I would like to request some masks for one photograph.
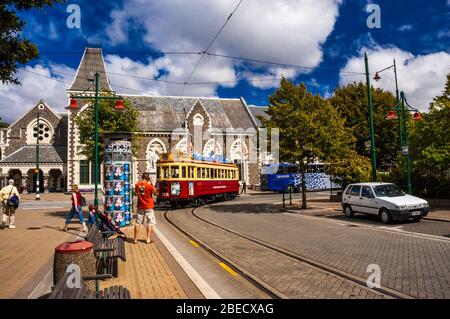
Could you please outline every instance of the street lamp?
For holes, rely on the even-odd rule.
[[[39,109],[37,109],[37,113],[36,130],[36,167],[35,171],[36,175],[36,191],[35,200],[40,200],[40,184],[39,155],[39,150],[40,130],[40,116]]]
[[[105,100],[117,100],[116,111],[124,111],[125,109],[123,105],[123,97],[119,96],[99,96],[99,85],[100,73],[96,72],[93,79],[89,79],[89,81],[95,81],[95,148],[95,161],[94,172],[95,176],[94,178],[95,182],[95,186],[94,190],[95,194],[94,201],[96,222],[98,223],[98,184],[99,155],[98,145],[99,107],[98,103],[100,99]],[[71,110],[77,110],[77,99],[89,99],[93,98],[89,96],[75,95],[70,95],[70,105],[65,108]]]
[[[403,122],[403,127],[405,134],[405,142],[404,146],[401,146],[402,154],[406,156],[407,185],[408,193],[410,194],[412,193],[411,180],[411,170],[410,163],[409,148],[408,133],[406,121],[406,112],[414,112],[412,118],[415,122],[421,120],[421,116],[420,112],[416,109],[412,108],[408,103],[403,92],[400,93],[401,99],[401,103],[397,105],[393,108],[388,108],[388,116],[385,118],[388,120],[394,120],[398,118],[395,113],[396,112],[401,115]],[[402,130],[402,128],[400,125],[399,129]],[[404,107],[406,103],[407,108]],[[398,122],[401,123],[401,121]]]
[[[401,106],[400,105],[400,101],[397,76],[396,62],[394,58],[393,63],[393,65],[391,65],[379,71],[377,71],[373,79],[378,82],[381,78],[380,73],[381,73],[386,70],[393,68],[395,78],[396,94],[396,99],[397,107]],[[400,111],[397,111],[397,114],[398,124],[400,128],[399,136],[400,144],[400,148],[404,147],[403,146],[403,140],[401,127],[402,125],[401,120]]]

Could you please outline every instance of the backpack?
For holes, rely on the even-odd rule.
[[[7,206],[12,207],[17,207],[19,202],[19,199],[17,195],[15,195],[11,196],[12,192],[14,188],[15,187],[13,187],[10,192],[7,201]]]
[[[80,202],[81,206],[86,206],[86,200],[84,196],[81,196],[81,198]]]
[[[7,205],[11,207],[13,207],[11,206],[17,207],[19,202],[19,197],[18,199],[17,195],[12,195],[7,201]]]

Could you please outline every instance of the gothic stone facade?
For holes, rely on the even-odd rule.
[[[1,184],[5,185],[8,179],[14,179],[17,186],[25,191],[34,191],[36,186],[36,179],[38,175],[36,171],[37,159],[36,149],[37,139],[39,139],[39,174],[41,191],[63,191],[66,187],[66,175],[67,171],[66,167],[67,141],[67,115],[55,112],[45,101],[41,100],[15,122],[5,129],[0,130],[0,143],[1,155],[0,160],[1,180]],[[39,127],[37,127],[37,117],[39,113]]]
[[[139,149],[133,165],[133,181],[138,180],[143,172],[147,171],[156,177],[156,162],[162,152],[185,152],[189,150],[204,154],[223,154],[239,164],[241,180],[248,185],[259,184],[259,174],[260,170],[256,147],[256,131],[260,125],[243,98],[231,99],[191,97],[139,96],[125,96],[139,111],[138,137]],[[35,187],[36,145],[36,131],[42,131],[40,146],[40,164],[42,183],[46,189],[58,191],[70,189],[71,185],[78,184],[83,190],[92,190],[94,186],[93,166],[80,152],[81,147],[78,130],[73,120],[88,107],[86,100],[78,99],[79,109],[70,110],[63,114],[57,113],[42,100],[38,104],[8,128],[0,131],[1,164],[3,184],[7,178],[14,178],[17,185],[32,191]],[[92,77],[97,71],[100,75],[100,91],[115,94],[110,85],[103,59],[102,50],[97,48],[86,48],[73,82],[67,91],[68,99],[72,94],[94,97]],[[41,128],[35,130],[37,111],[41,116]],[[103,169],[101,165],[100,169],[101,183],[103,183]]]

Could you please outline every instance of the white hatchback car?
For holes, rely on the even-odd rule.
[[[404,220],[411,219],[418,221],[423,217],[427,215],[429,211],[429,205],[427,201],[411,195],[406,194],[399,188],[395,184],[389,183],[371,182],[373,183],[358,183],[348,185],[345,189],[342,196],[342,206],[346,217],[352,217],[355,212],[369,214],[378,216],[383,223],[387,224],[394,220]]]

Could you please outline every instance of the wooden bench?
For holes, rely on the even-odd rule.
[[[89,229],[87,234],[84,239],[92,243],[93,243],[93,250],[97,258],[97,273],[102,274],[111,274],[115,277],[118,277],[118,258],[126,262],[125,243],[124,239],[120,237],[112,239],[108,239],[103,236],[113,235],[113,232],[100,232],[95,225],[89,226]]]
[[[66,272],[53,289],[47,299],[131,299],[131,295],[129,290],[122,286],[114,286],[106,288],[97,292],[88,289],[84,282],[88,280],[105,280],[113,277],[110,275],[104,275],[86,276],[82,277],[81,284],[81,288],[69,288],[67,284],[67,280],[70,273]]]

